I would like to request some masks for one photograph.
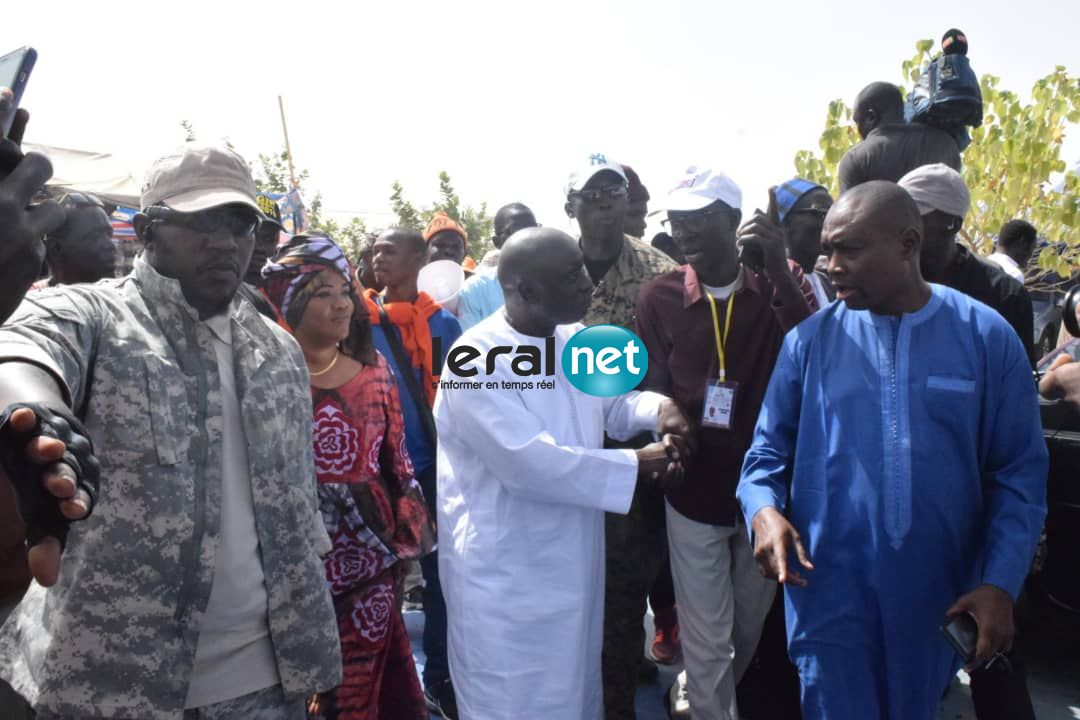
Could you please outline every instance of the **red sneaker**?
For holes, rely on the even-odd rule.
[[[676,609],[672,607],[661,610],[654,616],[655,628],[655,636],[651,651],[652,656],[655,662],[665,665],[670,665],[676,662],[681,654],[681,647],[679,639],[679,630]]]

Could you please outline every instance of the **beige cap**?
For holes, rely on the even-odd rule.
[[[147,172],[141,195],[142,210],[161,203],[178,212],[195,212],[232,203],[240,203],[259,211],[254,181],[248,163],[233,150],[220,146],[188,144],[181,151],[159,158]]]

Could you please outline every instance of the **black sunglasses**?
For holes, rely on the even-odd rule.
[[[164,206],[152,206],[143,211],[151,221],[183,227],[199,233],[207,234],[212,233],[223,227],[236,237],[253,234],[261,219],[254,210],[241,206],[226,206],[188,213],[180,212]]]
[[[718,209],[706,212],[696,211],[683,215],[670,215],[661,221],[661,225],[665,227],[669,227],[673,230],[679,228],[693,233],[702,232],[706,227],[710,218],[714,216],[723,215],[728,215],[734,212],[729,209]]]
[[[596,189],[576,191],[570,194],[570,199],[577,199],[590,202],[598,202],[602,199],[613,200],[620,197],[624,197],[628,195],[628,190],[626,186],[620,185]]]

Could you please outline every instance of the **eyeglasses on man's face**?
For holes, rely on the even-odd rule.
[[[152,206],[145,211],[150,220],[185,228],[203,234],[210,234],[222,228],[227,229],[233,236],[243,236],[253,234],[261,219],[254,210],[241,206],[226,206],[190,213],[179,212],[163,206]]]
[[[726,216],[732,212],[727,209],[716,209],[709,211],[697,211],[676,214],[670,211],[667,218],[661,221],[662,226],[669,227],[673,231],[696,233],[704,231],[708,224],[710,219],[716,216]]]
[[[628,195],[628,191],[625,185],[615,185],[600,188],[576,191],[571,194],[572,199],[595,203],[599,202],[603,199],[610,200],[614,200]]]

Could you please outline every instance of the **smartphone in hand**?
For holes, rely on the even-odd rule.
[[[940,629],[942,633],[966,664],[971,662],[974,657],[978,638],[978,627],[973,617],[965,612],[950,618]]]
[[[744,265],[757,273],[762,273],[764,265],[764,253],[761,247],[755,243],[748,243],[740,246],[739,251],[739,261]]]
[[[37,58],[37,51],[30,47],[23,47],[0,57],[0,89],[6,89],[10,94],[8,100],[0,110],[0,136],[6,138],[8,136],[31,72]]]

